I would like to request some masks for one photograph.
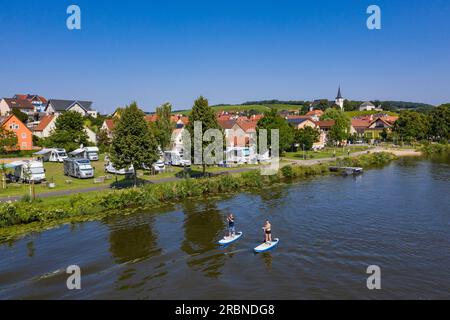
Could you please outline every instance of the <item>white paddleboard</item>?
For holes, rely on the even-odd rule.
[[[275,238],[274,241],[270,242],[266,242],[260,245],[255,248],[254,247],[254,251],[258,253],[260,252],[264,252],[269,250],[276,246],[279,242],[279,239],[277,238]]]
[[[229,237],[227,236],[222,239],[218,242],[221,245],[227,245],[232,243],[238,240],[243,234],[243,232],[238,232],[233,236]]]

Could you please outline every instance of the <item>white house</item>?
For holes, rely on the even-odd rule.
[[[60,114],[67,111],[73,111],[78,112],[84,116],[90,115],[95,118],[99,114],[91,107],[93,102],[89,101],[67,100],[50,99],[44,111],[48,114]]]
[[[33,115],[35,111],[35,106],[32,105],[28,100],[9,98],[4,98],[0,100],[0,115],[5,116],[12,112],[13,109],[17,109],[26,114],[29,116]]]
[[[41,119],[39,123],[33,130],[33,134],[36,136],[40,138],[46,138],[50,136],[52,132],[55,128],[55,122],[58,116],[56,115],[46,115],[41,118]]]
[[[359,108],[359,111],[367,111],[382,110],[378,108],[374,105],[374,104],[368,101],[366,101],[361,104]]]

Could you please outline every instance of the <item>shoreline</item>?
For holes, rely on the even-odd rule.
[[[310,177],[330,175],[329,166],[333,162],[329,162],[308,166],[287,164],[279,170],[275,176],[261,176],[258,170],[248,171],[240,173],[221,175],[210,178],[188,179],[160,184],[152,184],[130,189],[116,190],[109,190],[104,192],[85,195],[79,194],[56,198],[40,199],[32,203],[17,202],[11,203],[0,203],[0,243],[17,239],[27,234],[57,227],[63,224],[98,220],[110,216],[131,214],[137,210],[145,210],[145,208],[155,208],[187,199],[195,199],[199,197],[225,195],[235,195],[239,193],[269,187],[275,184],[299,181]],[[376,153],[366,154],[353,158],[340,159],[339,163],[351,166],[359,166],[366,169],[381,167],[399,158],[390,153],[378,152]]]

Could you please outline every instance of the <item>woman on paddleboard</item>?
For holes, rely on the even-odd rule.
[[[269,220],[267,219],[266,219],[264,227],[262,229],[264,230],[265,236],[265,242],[269,242],[268,243],[272,241],[271,228],[271,224]]]
[[[230,213],[227,218],[228,226],[229,236],[230,238],[235,235],[235,219],[232,213]]]

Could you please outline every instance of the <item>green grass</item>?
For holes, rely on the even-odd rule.
[[[307,159],[317,159],[332,158],[335,150],[337,157],[342,156],[348,156],[348,149],[352,153],[368,150],[370,148],[367,146],[350,146],[352,147],[338,148],[326,148],[322,150],[318,151],[310,151],[306,152],[307,156]],[[290,159],[299,160],[303,160],[304,154],[302,150],[297,152],[286,152],[284,156],[285,158]]]

